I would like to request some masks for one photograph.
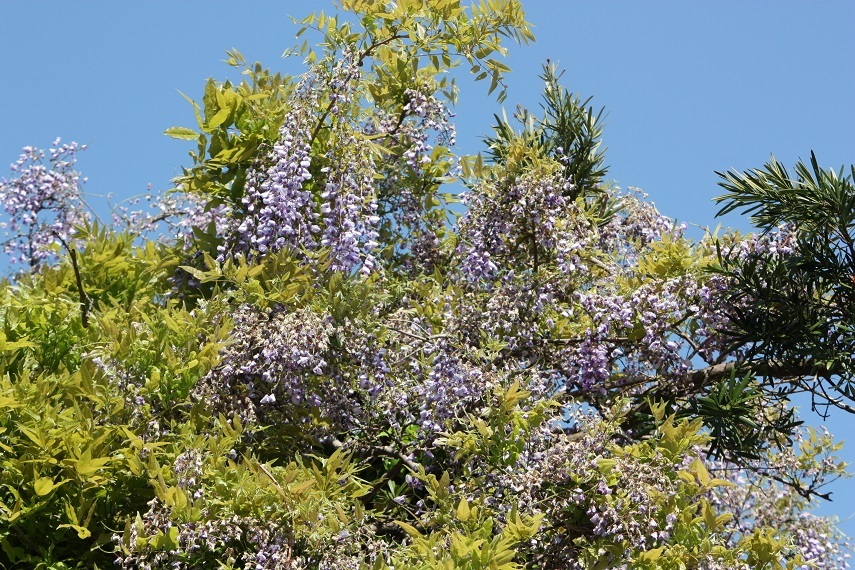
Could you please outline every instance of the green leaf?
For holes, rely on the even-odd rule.
[[[185,140],[196,140],[198,136],[199,136],[197,132],[191,129],[183,127],[172,127],[167,129],[163,133],[173,138]]]
[[[490,58],[485,62],[490,69],[496,70],[500,72],[509,72],[512,70],[508,66],[497,60]]]
[[[394,523],[401,527],[410,537],[415,538],[421,538],[424,536],[416,528],[409,524],[401,521],[394,521]]]
[[[180,268],[201,281],[203,281],[208,278],[208,274],[198,269],[191,266],[185,266],[180,266]]]
[[[19,560],[23,560],[26,556],[26,552],[21,548],[13,546],[8,540],[9,539],[5,538],[0,539],[0,545],[3,551],[7,556],[12,563],[16,562]]]
[[[35,481],[33,485],[35,491],[38,496],[44,496],[50,493],[56,486],[55,486],[52,478],[48,477],[41,477]]]
[[[220,126],[227,120],[231,113],[231,109],[227,107],[219,110],[208,122],[208,127],[212,129]]]
[[[464,496],[458,505],[456,512],[458,520],[462,522],[468,522],[471,513],[468,502]]]
[[[91,458],[91,454],[87,451],[75,463],[74,467],[78,474],[84,477],[88,477],[104,467],[111,461],[111,457],[103,457]]]
[[[34,443],[40,447],[44,449],[45,445],[40,434],[33,430],[23,425],[18,424],[18,429],[23,433]]]
[[[73,524],[61,524],[56,528],[71,528],[77,531],[78,537],[81,539],[85,539],[91,537],[91,532],[88,528]]]
[[[703,501],[702,506],[702,512],[704,520],[706,526],[710,532],[717,532],[717,522],[714,509],[712,507],[707,501]]]
[[[660,558],[666,547],[662,546],[657,548],[649,550],[641,554],[642,555],[638,558],[642,561],[655,562]]]

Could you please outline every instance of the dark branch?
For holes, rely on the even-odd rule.
[[[62,237],[54,230],[53,234],[61,243],[69,253],[71,259],[73,270],[75,274],[76,282],[79,294],[79,299],[81,310],[81,320],[83,328],[88,328],[88,323],[89,299],[83,287],[81,274],[78,266],[76,249],[70,247]]]

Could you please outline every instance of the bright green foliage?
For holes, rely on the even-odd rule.
[[[75,566],[90,567],[92,560],[103,559],[104,551],[110,551],[111,529],[122,523],[126,509],[142,509],[151,492],[146,481],[128,473],[129,464],[145,446],[122,424],[125,401],[91,362],[86,362],[74,372],[41,373],[23,365],[14,377],[7,371],[0,384],[0,445],[2,452],[0,483],[1,510],[0,532],[6,567],[27,567],[62,568]],[[6,351],[3,360],[8,361],[11,351]]]
[[[228,63],[235,67],[242,67],[247,79],[236,85],[227,81],[219,85],[210,78],[206,85],[201,105],[188,98],[194,109],[199,132],[185,127],[171,127],[164,134],[180,139],[197,141],[198,147],[189,154],[196,165],[178,179],[182,190],[189,193],[203,193],[231,202],[238,201],[245,181],[246,171],[258,151],[259,145],[276,138],[283,119],[286,97],[293,88],[290,78],[262,69],[259,63],[250,68],[238,51],[229,52]]]
[[[3,313],[0,413],[0,448],[2,452],[2,521],[0,525],[6,567],[89,567],[110,558],[112,533],[125,524],[126,514],[146,510],[146,503],[155,494],[141,466],[141,457],[155,457],[165,425],[185,407],[190,388],[216,361],[220,341],[229,329],[213,326],[200,311],[193,315],[162,298],[171,253],[151,243],[135,248],[132,236],[96,227],[81,229],[80,267],[90,315],[88,327],[82,327],[80,298],[70,262],[2,286]],[[50,542],[38,539],[50,535]]]

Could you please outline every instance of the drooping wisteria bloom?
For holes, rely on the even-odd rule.
[[[571,186],[570,181],[563,179],[559,168],[554,168],[552,172],[532,172],[505,180],[485,181],[461,198],[468,209],[458,222],[460,241],[457,252],[461,259],[461,273],[469,281],[487,284],[509,270],[523,271],[536,270],[556,255],[555,250],[562,245],[572,251],[575,246],[560,237],[569,221],[577,214],[578,208],[563,196]],[[569,250],[556,252],[568,258],[571,254]]]
[[[33,269],[56,254],[56,246],[63,241],[67,244],[71,243],[75,226],[82,224],[88,217],[82,194],[82,185],[86,180],[74,169],[78,153],[87,147],[74,142],[63,145],[58,137],[47,151],[34,147],[26,146],[17,161],[10,166],[14,176],[10,179],[0,179],[0,198],[9,221],[0,222],[0,227],[6,228],[3,251],[10,256],[10,264],[26,263]]]
[[[436,192],[435,182],[438,176],[454,176],[453,158],[446,150],[455,144],[456,130],[452,120],[454,115],[448,108],[447,104],[440,100],[425,85],[416,85],[405,90],[401,110],[393,113],[379,108],[366,120],[364,131],[366,135],[382,141],[392,152],[378,164],[378,177],[375,182],[378,198],[378,212],[385,244],[393,246],[401,263],[400,269],[415,273],[431,271],[438,260],[441,239],[447,233],[447,218],[444,208],[440,207],[446,198]]]
[[[255,166],[248,172],[242,211],[234,212],[226,230],[226,243],[221,249],[220,256],[241,255],[251,258],[288,248],[296,252],[328,250],[332,270],[348,272],[358,269],[364,273],[371,273],[377,265],[372,252],[376,246],[378,217],[374,185],[374,156],[350,113],[357,94],[359,71],[354,55],[341,58],[330,70],[318,64],[303,77],[291,99],[279,137],[267,155],[259,157]],[[320,154],[316,154],[313,146],[322,129],[324,140]],[[325,104],[327,111],[319,116],[318,109]]]

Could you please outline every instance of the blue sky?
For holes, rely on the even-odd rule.
[[[538,39],[532,47],[511,47],[508,112],[518,103],[536,110],[539,101],[541,64],[549,57],[566,69],[564,85],[607,109],[605,140],[610,176],[619,185],[643,188],[664,213],[700,227],[715,227],[716,170],[760,168],[772,153],[787,166],[815,151],[822,165],[835,168],[855,162],[855,63],[855,4],[852,0],[739,2],[735,0],[712,2],[523,0]],[[90,145],[77,165],[89,180],[85,190],[93,196],[113,195],[113,203],[145,192],[148,184],[161,191],[188,161],[189,145],[162,136],[163,130],[173,125],[194,126],[192,110],[177,91],[199,99],[206,78],[224,79],[231,69],[221,63],[228,48],[236,47],[250,60],[292,73],[301,71],[298,60],[280,60],[282,52],[293,45],[295,30],[287,15],[302,17],[312,9],[331,9],[331,2],[198,0],[131,2],[92,0],[81,2],[0,0],[0,78],[0,104],[4,119],[0,134],[0,177],[10,175],[5,165],[15,160],[24,145],[46,147],[57,137]],[[500,107],[486,94],[487,86],[462,79],[457,121],[459,151],[474,153]],[[834,502],[821,511],[839,515],[848,534],[855,537],[855,480],[834,485]],[[855,430],[855,417],[835,416],[827,425],[844,440]],[[721,223],[749,230],[746,220],[732,214]],[[843,455],[855,465],[855,437]],[[101,213],[107,211],[103,197],[89,199]]]

